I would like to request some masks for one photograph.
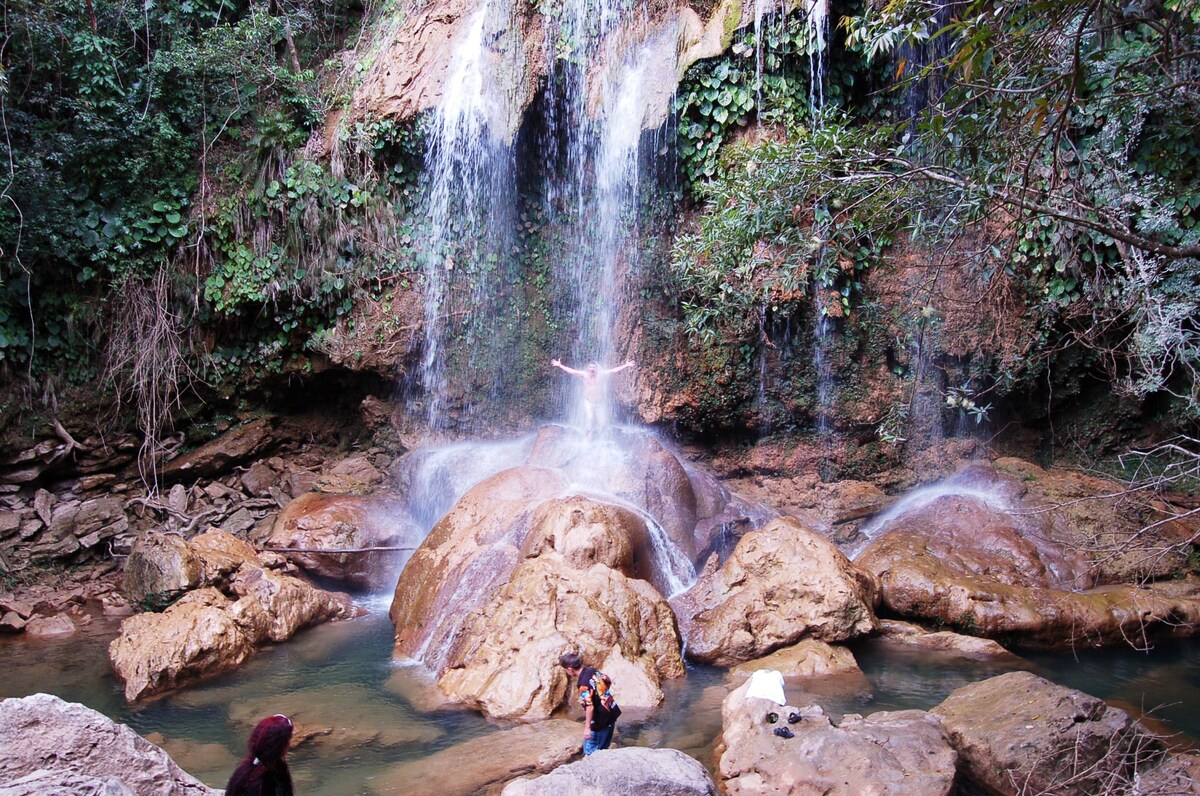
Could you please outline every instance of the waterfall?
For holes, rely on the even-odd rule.
[[[491,0],[475,11],[454,51],[453,65],[445,84],[443,97],[429,125],[422,201],[426,226],[418,247],[423,282],[426,338],[419,371],[426,421],[433,430],[449,426],[445,404],[448,393],[449,356],[468,356],[455,372],[474,375],[474,389],[495,400],[504,360],[493,325],[502,314],[497,289],[503,278],[514,229],[515,166],[513,148],[503,135],[512,109],[504,107],[493,55],[486,44],[511,11],[498,0]],[[469,340],[469,344],[449,348],[451,337]]]
[[[644,80],[653,41],[627,41],[638,6],[618,0],[566,0],[559,25],[548,30],[547,52],[554,55],[548,85],[561,88],[556,102],[547,102],[548,161],[559,169],[544,190],[546,215],[562,219],[566,229],[554,276],[560,293],[570,299],[557,310],[558,323],[575,334],[569,353],[576,368],[595,361],[601,368],[614,366],[617,353],[613,332],[624,285],[637,268],[637,211],[640,186],[639,154],[645,120]],[[583,391],[579,390],[569,405],[564,392],[559,392],[558,407],[570,405],[573,423],[583,421]],[[563,383],[564,389],[579,386]]]
[[[810,37],[809,61],[810,67],[810,110],[815,120],[819,115],[824,109],[825,101],[824,90],[828,35],[828,0],[806,0],[806,19]]]

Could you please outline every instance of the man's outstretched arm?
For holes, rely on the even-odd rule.
[[[574,369],[564,365],[557,359],[551,359],[551,365],[560,369],[574,376],[582,376],[586,375],[584,371]]]
[[[619,366],[601,371],[602,375],[610,375],[636,366],[636,363],[631,359]]]

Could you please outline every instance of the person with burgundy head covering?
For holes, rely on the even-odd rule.
[[[293,723],[285,715],[277,714],[261,720],[250,735],[247,755],[234,771],[226,787],[226,796],[294,796],[292,779],[285,759],[285,755],[293,733]]]

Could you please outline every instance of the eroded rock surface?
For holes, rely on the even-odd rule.
[[[698,661],[726,666],[760,657],[808,636],[829,642],[843,641],[872,632],[878,625],[871,607],[874,587],[871,578],[859,571],[828,541],[791,518],[783,518],[743,537],[724,566],[700,579],[690,590],[672,600],[684,637],[688,639],[687,657]]]
[[[528,720],[546,718],[563,703],[571,684],[557,661],[563,652],[578,651],[614,679],[614,691],[623,708],[656,706],[662,701],[661,681],[684,674],[679,638],[668,603],[645,581],[631,579],[598,563],[586,569],[576,569],[556,555],[546,555],[520,564],[510,580],[467,623],[450,656],[438,685],[454,699],[479,708],[492,717]]]
[[[826,794],[830,796],[858,796],[869,793],[920,796],[947,796],[954,792],[956,757],[936,717],[917,710],[876,713],[865,718],[849,714],[835,727],[819,707],[780,706],[766,699],[746,698],[749,682],[729,694],[723,705],[723,732],[719,752],[718,773],[723,791],[731,796],[758,794]],[[794,737],[780,737],[774,732],[785,727]],[[800,719],[788,724],[792,714]]]
[[[164,751],[129,729],[82,705],[67,702],[45,693],[0,702],[0,783],[0,792],[19,794],[71,793],[75,796],[92,793],[108,796],[132,792],[142,796],[208,796],[218,794],[178,767]],[[54,789],[69,787],[73,784],[81,789],[74,791]]]
[[[931,712],[941,719],[952,745],[960,753],[962,773],[989,793],[1013,795],[1031,792],[1062,794],[1066,796],[1105,793],[1131,782],[1136,770],[1151,767],[1163,753],[1163,743],[1131,719],[1128,714],[1086,694],[1057,685],[1028,672],[1012,672],[959,688]]]
[[[558,768],[544,776],[510,782],[502,792],[502,796],[559,796],[566,793],[575,796],[611,796],[615,794],[638,794],[642,796],[716,796],[717,790],[712,778],[698,761],[675,749],[655,749],[631,747],[605,750]]]

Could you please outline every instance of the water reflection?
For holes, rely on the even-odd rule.
[[[252,725],[260,717],[280,710],[292,716],[298,727],[291,763],[298,790],[312,796],[385,793],[399,766],[501,727],[463,709],[438,709],[437,690],[422,667],[397,668],[391,660],[392,630],[383,603],[375,602],[369,617],[307,630],[287,644],[262,650],[242,670],[143,705],[128,706],[109,667],[105,650],[116,628],[100,628],[67,640],[0,639],[0,663],[5,671],[0,696],[7,697],[46,691],[104,712],[165,747],[183,768],[213,786],[223,787]],[[1090,650],[1077,656],[1040,653],[1004,662],[977,661],[875,641],[852,646],[867,680],[788,685],[787,699],[798,706],[816,700],[835,721],[844,714],[933,707],[958,687],[1021,667],[1134,711],[1145,709],[1189,744],[1200,738],[1200,639],[1164,645],[1147,654],[1128,649]],[[666,705],[655,712],[622,720],[618,744],[678,748],[713,768],[715,744],[721,729],[721,703],[733,683],[723,670],[692,666],[686,679],[665,683]]]

